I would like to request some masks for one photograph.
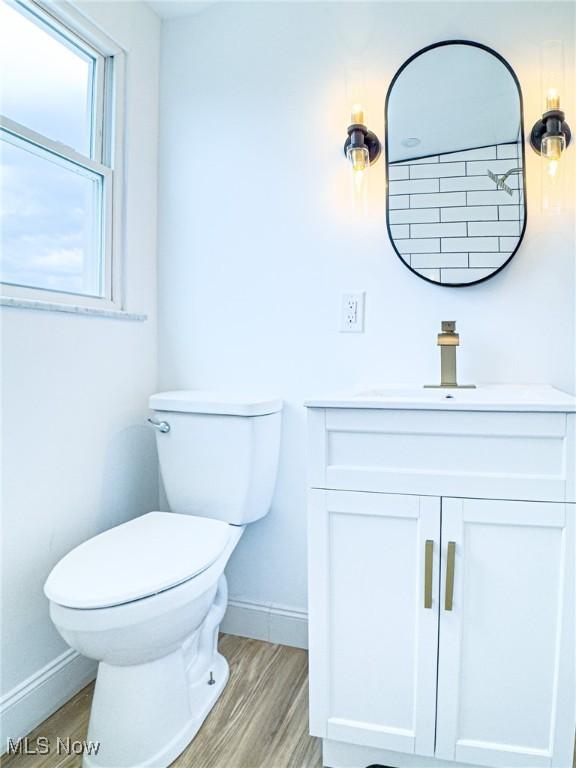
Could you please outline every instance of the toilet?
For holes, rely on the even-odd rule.
[[[246,526],[268,514],[276,478],[280,439],[282,402],[277,399],[255,398],[213,392],[179,391],[154,394],[148,403],[155,416],[148,421],[156,431],[160,468],[170,512],[153,511],[102,533],[75,548],[54,567],[45,584],[52,620],[65,641],[80,653],[99,662],[87,740],[99,744],[98,754],[84,755],[85,768],[165,768],[183,751],[197,732],[227,683],[229,672],[227,661],[217,650],[218,629],[227,606],[227,585],[224,569]]]

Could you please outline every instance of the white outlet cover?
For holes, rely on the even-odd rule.
[[[342,294],[340,316],[340,332],[349,333],[364,333],[365,299],[365,291],[355,291],[353,292],[347,292]]]

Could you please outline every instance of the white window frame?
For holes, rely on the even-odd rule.
[[[65,2],[39,2],[35,0],[4,0],[19,11],[49,27],[95,60],[93,84],[95,88],[90,157],[30,129],[0,114],[0,132],[3,140],[26,149],[42,157],[47,157],[83,175],[102,177],[103,193],[100,215],[101,243],[102,297],[0,282],[1,297],[8,299],[116,310],[125,310],[122,280],[123,220],[123,169],[125,52],[83,16],[76,8]]]

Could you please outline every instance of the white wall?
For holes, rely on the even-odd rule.
[[[236,387],[278,393],[286,402],[280,473],[271,515],[248,529],[228,569],[232,598],[306,608],[305,416],[301,401],[313,393],[397,382],[434,383],[439,377],[439,354],[434,340],[442,319],[457,319],[462,343],[458,354],[462,382],[547,382],[574,391],[574,214],[545,218],[540,211],[539,160],[527,149],[528,223],[526,236],[518,254],[501,274],[482,285],[459,289],[430,285],[410,273],[394,254],[387,237],[385,221],[385,167],[381,160],[371,173],[371,212],[365,224],[351,217],[348,198],[349,170],[341,153],[348,119],[345,91],[346,65],[362,59],[369,74],[368,124],[382,137],[385,92],[395,71],[409,55],[429,43],[450,38],[473,39],[499,50],[516,70],[522,86],[527,130],[542,111],[539,60],[540,42],[561,36],[566,43],[567,65],[574,63],[574,6],[568,3],[400,3],[221,3],[192,17],[163,23],[161,92],[160,269],[160,382],[162,387]],[[340,292],[358,288],[367,290],[366,334],[338,334]],[[567,114],[575,115],[573,66],[564,92]],[[566,205],[573,205],[574,148],[566,155],[572,176]]]
[[[153,434],[145,425],[148,396],[156,387],[156,247],[158,79],[160,24],[153,12],[141,2],[85,3],[84,12],[127,52],[126,153],[126,233],[125,266],[126,309],[149,315],[144,323],[16,308],[2,308],[3,418],[3,505],[2,570],[3,579],[2,700],[5,730],[0,752],[4,752],[6,737],[22,735],[54,709],[91,673],[94,667],[66,653],[67,647],[50,622],[42,585],[52,567],[70,549],[100,531],[154,508],[157,504],[156,457]]]

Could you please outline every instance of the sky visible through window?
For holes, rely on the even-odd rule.
[[[101,187],[98,177],[88,178],[75,172],[73,166],[46,153],[42,155],[28,151],[25,144],[14,145],[2,140],[0,144],[2,178],[0,203],[1,217],[1,278],[3,282],[52,290],[93,295],[100,295],[98,212]],[[0,111],[4,116],[90,157],[91,133],[91,91],[94,62],[72,45],[54,36],[4,1],[0,0]]]

